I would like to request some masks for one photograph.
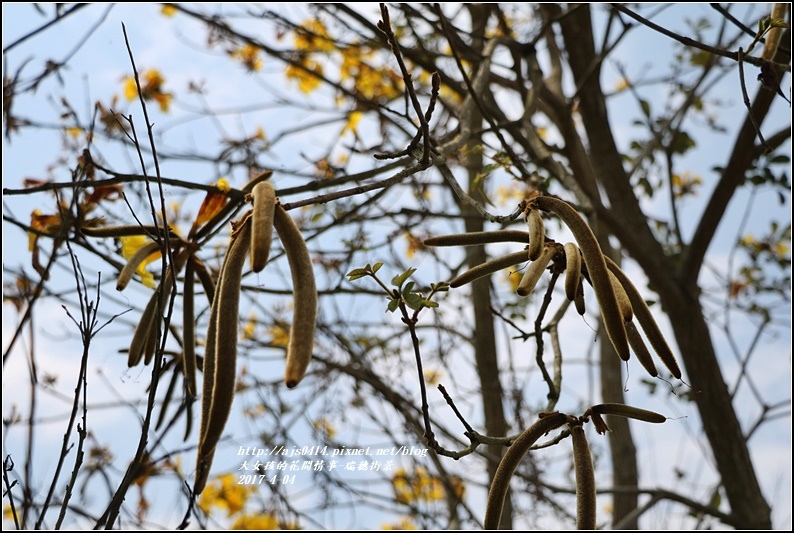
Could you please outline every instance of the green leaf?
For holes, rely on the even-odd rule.
[[[439,307],[439,303],[429,300],[425,299],[421,299],[421,303],[424,307],[435,308]]]
[[[651,113],[650,104],[645,100],[640,100],[639,102],[643,112],[644,113],[646,117],[650,118],[651,117]]]
[[[404,297],[410,293],[415,284],[415,282],[411,281],[405,285],[402,290],[403,297]]]
[[[677,154],[683,154],[692,148],[694,148],[696,145],[695,141],[684,131],[679,131],[673,140],[672,145],[673,152]]]
[[[391,282],[395,287],[401,287],[404,282],[415,272],[416,272],[416,268],[410,268],[403,273],[394,277]]]
[[[375,273],[383,266],[383,262],[377,262],[372,268],[372,272]]]
[[[415,293],[408,293],[410,294],[404,295],[404,299],[406,303],[410,308],[414,310],[418,310],[422,308],[422,300],[421,296]]]
[[[400,301],[398,300],[390,300],[388,304],[388,311],[392,312],[392,313],[398,308]]]
[[[364,268],[358,268],[353,270],[347,274],[349,281],[352,281],[369,275],[368,271]]]

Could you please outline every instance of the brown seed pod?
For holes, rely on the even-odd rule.
[[[537,260],[531,262],[527,268],[516,290],[518,295],[524,297],[528,296],[533,292],[535,287],[557,251],[553,244],[546,244],[543,249]]]
[[[586,313],[585,305],[584,290],[583,277],[580,277],[577,291],[574,300],[575,307],[578,313],[582,316]]]
[[[152,295],[143,312],[133,335],[128,352],[128,367],[137,366],[143,356],[146,365],[151,362],[156,344],[156,330],[154,326],[157,315],[158,303],[160,301],[160,313],[164,310],[170,298],[173,285],[173,272],[175,266],[178,273],[183,267],[187,256],[187,251],[183,250],[174,255],[175,265],[170,265],[166,270],[166,275],[161,278],[160,285]]]
[[[158,295],[156,292],[151,296],[147,305],[142,313],[133,335],[128,352],[128,366],[131,368],[137,365],[141,360],[143,356],[156,314],[158,299]]]
[[[630,351],[622,317],[607,269],[605,258],[593,233],[582,217],[566,202],[550,196],[538,196],[532,200],[535,206],[541,209],[554,212],[567,225],[574,236],[579,246],[595,293],[600,306],[606,331],[617,353],[622,360],[627,361],[630,357]]]
[[[543,250],[543,246],[545,242],[545,231],[543,221],[539,211],[530,206],[525,212],[525,217],[528,225],[529,233],[529,247],[528,256],[531,261],[537,260],[540,256]]]
[[[529,234],[526,232],[514,230],[499,230],[497,231],[463,233],[432,237],[424,240],[423,244],[427,246],[466,246],[493,243],[506,242],[528,242]]]
[[[610,283],[611,282],[624,323],[632,320],[633,316],[633,311],[631,303],[623,286],[614,274],[609,270]]]
[[[576,484],[577,512],[577,530],[594,530],[596,526],[596,491],[594,470],[592,457],[582,424],[571,425],[570,429],[573,448],[573,453]]]
[[[162,227],[147,225],[124,225],[120,226],[110,226],[88,227],[83,227],[79,230],[86,236],[103,238],[112,237],[116,237],[165,234]],[[170,235],[171,238],[178,238],[178,236],[171,230]]]
[[[215,291],[215,284],[211,276],[204,263],[195,256],[191,255],[189,260],[194,270],[200,281],[205,292],[205,294],[210,304],[213,303]]]
[[[509,254],[476,266],[454,278],[450,283],[450,287],[455,288],[462,286],[480,278],[501,270],[527,261],[527,253],[525,250]]]
[[[574,301],[580,285],[581,275],[581,255],[577,246],[573,243],[569,243],[564,244],[564,249],[566,260],[566,267],[565,288],[566,296],[569,301]]]
[[[251,240],[250,214],[246,214],[233,230],[232,241],[227,252],[218,289],[214,349],[215,354],[214,375],[209,411],[206,421],[202,420],[203,431],[199,445],[199,461],[206,460],[213,452],[221,437],[230,412],[234,397],[236,376],[236,365],[240,298],[243,267],[247,258]],[[207,363],[205,357],[205,373]]]
[[[182,344],[183,358],[183,368],[186,392],[189,397],[195,398],[197,394],[196,378],[195,325],[194,290],[194,265],[192,261],[188,261],[185,270],[183,292],[183,340]]]
[[[666,341],[643,297],[625,273],[607,257],[607,266],[624,288],[632,306],[637,321],[640,325],[652,347],[673,376],[680,379],[682,375],[674,355]]]
[[[515,470],[531,446],[541,437],[547,433],[563,425],[568,419],[567,415],[556,412],[540,417],[538,421],[520,435],[507,450],[498,467],[493,479],[489,492],[484,523],[484,530],[498,530],[505,498],[510,486],[510,481]]]
[[[279,203],[275,209],[274,225],[287,255],[293,282],[294,306],[293,322],[290,334],[285,373],[285,382],[288,388],[294,388],[303,378],[312,356],[316,324],[318,297],[311,258],[303,236],[293,220]]]
[[[630,345],[641,364],[652,377],[658,376],[658,371],[654,363],[651,355],[633,321],[630,321],[625,324],[626,330]]]
[[[199,434],[199,442],[203,441],[206,432],[210,414],[215,377],[217,355],[216,342],[217,333],[218,299],[214,299],[212,303],[208,328],[205,343],[205,353],[202,368],[203,377],[201,411],[201,416]],[[197,462],[196,475],[193,492],[200,495],[206,483],[214,454],[214,449],[208,456],[203,456],[199,451]],[[222,281],[223,270],[222,266],[218,282],[219,287]]]
[[[143,261],[153,254],[160,251],[160,247],[159,243],[153,241],[145,244],[138,249],[129,259],[127,263],[123,268],[118,277],[116,289],[120,292],[124,290]]]
[[[253,199],[252,233],[251,254],[251,267],[254,272],[261,272],[268,261],[272,240],[274,212],[276,201],[275,189],[270,181],[262,181],[255,186],[252,193]]]
[[[623,404],[612,403],[593,405],[590,409],[591,412],[601,415],[607,415],[620,416],[624,417],[652,423],[663,423],[667,420],[665,416],[655,412],[634,407]]]

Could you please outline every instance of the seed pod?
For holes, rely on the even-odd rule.
[[[293,282],[294,306],[293,322],[290,334],[285,373],[285,382],[288,388],[294,388],[303,378],[312,356],[316,324],[318,298],[311,258],[303,236],[291,217],[287,213],[279,203],[275,209],[274,225],[287,255]]]
[[[160,251],[160,247],[159,243],[153,241],[145,244],[138,249],[130,258],[127,263],[123,268],[118,277],[116,289],[119,291],[123,291],[126,287],[134,274],[137,270],[141,263],[151,255]]]
[[[155,427],[155,431],[159,430],[165,420],[168,408],[171,402],[176,385],[177,379],[179,372],[175,370],[173,373],[161,405],[161,409]]]
[[[548,266],[556,252],[556,248],[552,243],[544,246],[543,250],[537,260],[531,262],[527,268],[516,290],[518,295],[524,297],[529,296],[533,291],[543,273]]]
[[[261,272],[267,263],[271,247],[273,227],[274,210],[276,201],[275,189],[270,181],[262,181],[255,186],[252,193],[253,203],[251,258],[251,267],[254,272]]]
[[[246,214],[233,230],[232,241],[227,252],[218,289],[216,325],[214,350],[215,354],[214,377],[211,393],[211,402],[206,422],[202,421],[203,431],[199,445],[199,461],[206,460],[213,452],[221,437],[233,403],[235,388],[240,296],[241,292],[242,272],[249,251],[251,240],[250,214]]]
[[[427,246],[464,246],[504,242],[528,242],[529,234],[526,232],[514,230],[500,230],[496,231],[463,233],[432,237],[424,240],[423,244]]]
[[[89,227],[83,227],[79,230],[86,236],[103,238],[112,237],[137,236],[144,235],[164,235],[165,233],[162,227],[150,225],[136,225],[111,226]],[[171,238],[178,238],[178,236],[169,229]]]
[[[199,442],[203,441],[208,426],[213,394],[217,355],[216,342],[218,307],[218,299],[213,299],[212,303],[208,328],[205,343],[205,353],[202,368],[203,378],[200,427],[199,432]],[[202,455],[200,449],[197,458],[197,466],[193,492],[197,495],[202,492],[208,478],[214,454],[214,450],[207,456]],[[220,287],[222,281],[224,261],[218,281]]]
[[[540,437],[564,424],[568,419],[567,415],[560,413],[551,413],[542,417],[515,440],[507,450],[500,463],[494,476],[489,492],[484,523],[484,530],[495,530],[499,528],[499,524],[506,495],[509,489],[510,481],[515,470],[522,459],[529,449]]]
[[[543,246],[545,242],[545,233],[544,224],[540,212],[536,209],[529,207],[525,213],[525,217],[528,225],[529,233],[529,251],[528,256],[531,261],[537,260],[540,256],[543,250]]]
[[[215,284],[212,278],[203,262],[195,256],[191,255],[189,260],[202,285],[206,296],[210,304],[213,303],[215,291]]]
[[[574,303],[577,311],[582,317],[586,312],[585,305],[584,292],[584,288],[583,279],[584,278],[580,277],[577,291],[574,299]]]
[[[604,415],[620,416],[624,417],[652,423],[663,423],[667,420],[665,416],[655,412],[634,407],[623,404],[612,403],[593,405],[590,409],[593,413]]]
[[[629,343],[639,361],[649,374],[653,377],[658,376],[658,371],[652,359],[651,355],[642,338],[633,321],[628,321],[625,325]]]
[[[626,292],[623,286],[613,273],[609,271],[610,282],[611,282],[624,323],[631,321],[633,317],[633,312],[631,304]]]
[[[624,288],[633,308],[634,313],[648,340],[664,364],[674,377],[680,379],[682,375],[674,355],[666,341],[643,297],[625,273],[610,259],[606,258],[608,267]]]
[[[177,273],[183,268],[188,254],[187,250],[182,250],[174,255],[174,265],[170,265],[166,270],[166,274],[161,279],[160,285],[152,295],[143,312],[133,335],[128,353],[128,367],[137,366],[146,351],[145,365],[149,363],[154,353],[153,347],[156,343],[156,330],[154,326],[157,315],[158,305],[160,301],[160,314],[164,310],[170,298],[173,285],[174,268]]]
[[[569,301],[574,301],[580,285],[581,275],[581,255],[577,246],[573,243],[568,242],[564,246],[566,261],[566,267],[565,288],[566,296]]]
[[[596,489],[593,462],[589,447],[584,430],[580,423],[570,428],[573,450],[574,465],[576,482],[577,514],[577,530],[594,530],[596,526]]]
[[[128,366],[131,368],[137,365],[142,359],[147,343],[156,315],[158,296],[156,291],[151,297],[144,310],[134,332],[128,352]]]
[[[183,291],[183,340],[182,344],[183,358],[183,370],[187,395],[194,399],[197,393],[196,384],[195,320],[194,303],[194,269],[193,262],[188,261],[185,271]]]
[[[455,288],[462,286],[480,278],[498,271],[527,261],[527,253],[525,249],[524,251],[512,253],[492,260],[476,266],[454,278],[450,283],[450,287]]]
[[[550,196],[538,196],[532,200],[536,207],[553,212],[558,215],[569,228],[578,243],[595,293],[600,306],[606,331],[621,360],[627,361],[630,357],[630,351],[622,317],[606,266],[605,258],[595,237],[590,228],[578,213],[568,204],[563,201]]]

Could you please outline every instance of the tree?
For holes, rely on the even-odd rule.
[[[160,68],[137,50],[140,27],[113,28],[119,53],[112,65],[118,95],[105,94],[81,111],[84,90],[106,74],[94,63],[85,83],[71,75],[81,50],[102,48],[95,35],[115,7],[57,4],[31,32],[4,46],[5,149],[16,160],[4,187],[4,227],[8,236],[28,236],[29,254],[4,253],[4,302],[16,306],[16,323],[4,308],[4,387],[5,481],[11,517],[23,527],[212,524],[245,528],[337,526],[451,528],[481,527],[490,490],[487,525],[569,528],[591,489],[581,478],[591,457],[582,425],[628,405],[660,412],[628,411],[653,427],[651,442],[663,442],[676,426],[689,426],[688,455],[656,468],[680,482],[645,481],[649,463],[671,458],[655,447],[648,456],[636,438],[647,426],[610,416],[608,440],[590,436],[600,492],[597,525],[687,527],[718,522],[741,529],[780,527],[770,510],[770,476],[750,454],[769,449],[786,427],[790,401],[781,362],[758,359],[761,348],[781,350],[790,317],[790,223],[768,197],[788,203],[790,134],[784,78],[791,66],[786,4],[740,13],[715,5],[705,12],[688,6],[432,4],[383,6],[373,14],[339,3],[292,13],[271,8],[163,5],[160,19],[182,38],[201,71]],[[287,218],[296,221],[311,254],[320,303],[310,372],[293,392],[284,386],[284,356],[289,340],[312,336],[291,326],[303,270],[284,255],[299,240],[280,232],[263,273],[250,273],[234,243],[266,168]],[[684,370],[682,381],[668,358],[657,379],[636,377],[639,346],[626,365],[608,302],[593,257],[553,198],[582,216],[616,276],[626,271],[641,295],[630,295],[634,314],[650,308]],[[504,271],[463,284],[458,276],[506,252],[526,254],[514,237],[539,213],[549,243],[545,265],[522,257]],[[586,260],[586,317],[575,315],[561,286],[574,236]],[[23,51],[74,23],[81,31],[65,57],[28,60]],[[211,431],[221,442],[196,456],[207,409],[222,411],[234,395],[230,420]],[[54,354],[38,348],[66,317],[80,350]],[[26,138],[46,147],[52,131],[63,144],[40,161],[21,155]],[[541,272],[552,265],[528,299],[513,292],[524,270]],[[484,233],[475,245],[447,248],[439,235]],[[207,487],[193,500],[194,476],[211,462]],[[546,442],[518,462],[517,451],[549,430]],[[216,93],[231,79],[236,90],[222,108]],[[681,518],[651,514],[666,500]],[[158,490],[179,491],[168,503],[152,495]],[[633,48],[637,64],[617,60]],[[234,304],[215,306],[226,290]],[[612,513],[603,513],[605,495],[612,496]],[[244,269],[238,285],[230,263]],[[55,118],[39,102],[49,96]],[[648,343],[661,350],[643,323]]]

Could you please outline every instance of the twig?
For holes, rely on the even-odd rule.
[[[744,103],[748,110],[748,115],[760,141],[767,153],[771,153],[772,149],[767,143],[763,136],[752,112],[751,103],[748,96],[745,83],[743,65],[745,58],[742,47],[740,47],[738,51],[738,61],[740,81]]]
[[[9,453],[3,462],[3,478],[6,489],[4,496],[7,495],[9,499],[10,510],[13,517],[16,529],[19,530],[20,526],[18,515],[15,506],[13,497],[11,490],[17,483],[16,479],[12,484],[9,479],[8,472],[12,471],[14,467],[14,463]]]
[[[723,57],[739,62],[741,64],[740,58],[741,48],[739,52],[731,52],[704,44],[689,38],[681,36],[642,17],[621,4],[613,3],[612,7],[634,19],[646,26],[675,40],[687,46],[693,47]],[[750,56],[742,58],[747,62],[759,67],[763,65],[764,61],[759,58]],[[791,65],[775,63],[776,66],[787,71],[791,71]]]
[[[426,168],[429,164],[430,154],[430,136],[428,122],[422,109],[415,91],[412,81],[411,75],[408,71],[403,60],[397,40],[391,28],[389,13],[385,4],[380,4],[382,20],[378,22],[377,27],[386,37],[389,45],[397,61],[411,102],[419,120],[422,133],[424,140],[424,149],[421,161]]]

